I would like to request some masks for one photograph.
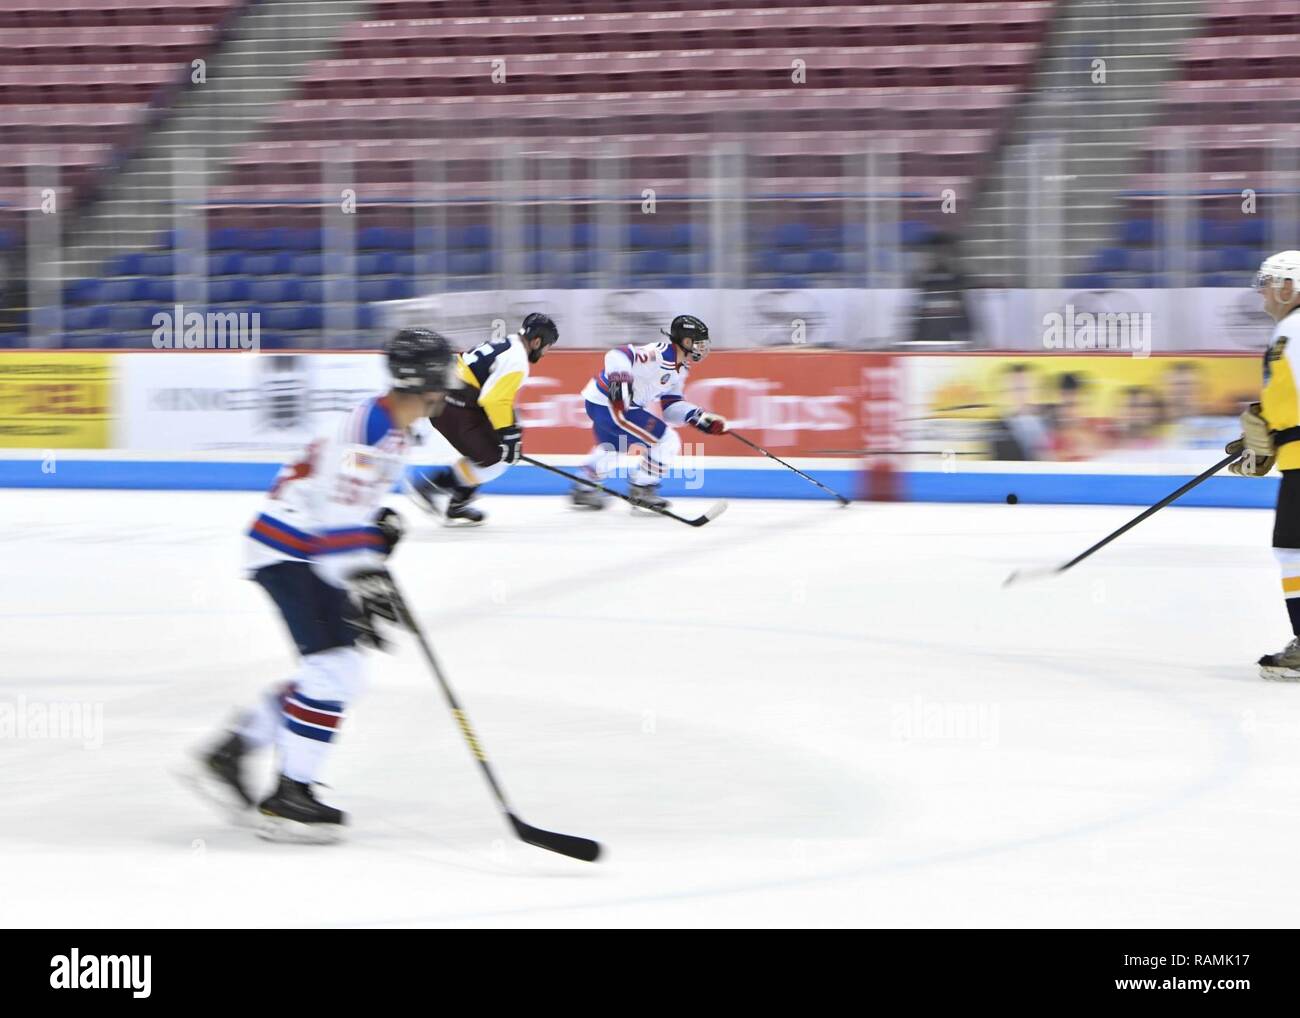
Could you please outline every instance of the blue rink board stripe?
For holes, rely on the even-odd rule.
[[[900,493],[905,500],[928,502],[1005,502],[1007,494],[1015,494],[1021,504],[1154,504],[1193,475],[1114,475],[1051,473],[996,473],[917,471],[899,474]],[[40,459],[0,460],[0,488],[81,488],[100,489],[260,491],[269,488],[279,467],[270,463],[57,459],[51,473]],[[830,500],[798,476],[785,470],[706,469],[697,480],[667,478],[662,489],[667,496]],[[1270,508],[1276,501],[1278,478],[1247,480],[1224,476],[1211,478],[1178,501],[1189,506]],[[536,468],[518,465],[484,489],[494,494],[557,494],[568,490],[565,479]],[[810,474],[828,486],[852,498],[859,492],[860,479],[855,470],[809,470]]]

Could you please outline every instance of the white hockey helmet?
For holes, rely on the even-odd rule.
[[[1270,281],[1275,289],[1280,289],[1285,280],[1291,279],[1300,290],[1300,250],[1289,250],[1270,255],[1261,265],[1256,275],[1253,289],[1262,290]]]

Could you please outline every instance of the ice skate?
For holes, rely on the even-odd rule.
[[[480,509],[472,505],[475,495],[475,489],[463,488],[458,488],[449,498],[444,515],[444,525],[457,527],[478,526],[486,522],[486,514]]]
[[[347,819],[346,814],[317,800],[308,784],[281,776],[278,790],[258,805],[257,833],[260,837],[271,841],[312,844],[324,844],[337,842],[342,838]]]
[[[249,749],[241,736],[232,732],[216,746],[196,758],[177,775],[180,780],[227,818],[236,822],[247,819],[255,802],[243,774],[242,762]]]
[[[651,511],[666,509],[672,504],[666,499],[658,495],[657,485],[647,485],[629,484],[628,497],[635,509],[643,509]]]
[[[596,488],[580,484],[574,484],[570,491],[571,504],[577,508],[600,510],[606,507],[609,497],[606,493]]]
[[[1259,659],[1260,675],[1263,679],[1278,681],[1300,681],[1300,637],[1294,637],[1283,650],[1273,654],[1266,654]]]
[[[444,500],[449,499],[450,493],[433,481],[434,474],[408,474],[403,477],[403,487],[409,499],[424,512],[440,518],[444,516]]]

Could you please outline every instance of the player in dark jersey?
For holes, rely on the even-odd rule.
[[[411,478],[408,493],[420,508],[442,517],[448,525],[479,525],[486,519],[484,512],[471,504],[479,487],[501,475],[522,456],[522,431],[515,412],[515,400],[529,373],[530,365],[539,362],[548,348],[558,342],[558,330],[551,317],[533,312],[525,318],[519,331],[499,341],[482,343],[456,358],[455,371],[461,385],[448,395],[442,414],[430,420],[436,430],[462,455],[454,464]]]

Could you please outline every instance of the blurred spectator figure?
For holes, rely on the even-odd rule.
[[[1207,386],[1202,365],[1190,360],[1176,362],[1167,369],[1163,379],[1166,403],[1168,407],[1166,441],[1172,447],[1186,449],[1205,449],[1222,446],[1224,442],[1223,436],[1237,428],[1234,407],[1213,408],[1206,397]]]
[[[990,442],[992,457],[997,460],[1023,461],[1043,458],[1051,440],[1047,423],[1044,419],[1042,406],[1035,399],[1036,379],[1028,363],[1018,362],[1007,366],[1002,373],[1002,416],[995,422]]]
[[[1117,448],[1126,450],[1155,448],[1164,445],[1162,430],[1166,420],[1165,406],[1157,393],[1148,386],[1135,385],[1124,388],[1113,441]]]
[[[1167,371],[1165,377],[1165,387],[1170,419],[1173,423],[1183,419],[1201,416],[1203,412],[1202,381],[1199,367],[1192,361],[1180,361],[1174,363]]]
[[[1078,373],[1066,372],[1059,376],[1057,382],[1058,400],[1053,409],[1053,421],[1049,451],[1051,459],[1066,461],[1088,460],[1096,456],[1104,449],[1102,422],[1088,415],[1087,406],[1090,393],[1086,377]]]
[[[945,233],[936,233],[921,248],[921,263],[912,283],[916,293],[911,312],[912,327],[910,342],[939,343],[969,343],[972,339],[971,321],[967,305],[966,284],[958,268],[956,245],[953,237]]]

